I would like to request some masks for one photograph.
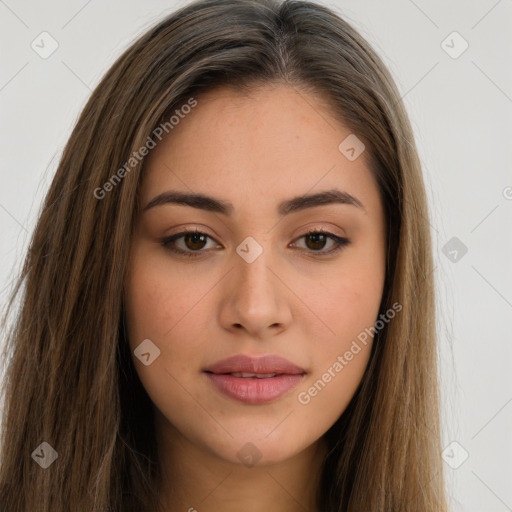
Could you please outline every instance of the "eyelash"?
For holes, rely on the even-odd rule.
[[[203,235],[213,240],[213,238],[208,235],[197,230],[187,230],[162,239],[161,244],[167,249],[182,256],[190,258],[199,257],[207,250],[187,251],[176,248],[173,244],[179,239],[189,234],[196,234]],[[305,250],[316,256],[325,257],[336,253],[346,246],[350,244],[350,240],[346,238],[340,237],[322,229],[313,229],[308,231],[296,240],[315,234],[321,234],[326,236],[335,242],[335,246],[328,251],[320,250],[316,251],[312,250]]]

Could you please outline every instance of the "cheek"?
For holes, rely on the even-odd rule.
[[[314,312],[318,311],[325,328],[322,336],[315,339],[315,350],[314,365],[310,376],[297,392],[297,401],[309,412],[310,416],[322,418],[321,423],[325,425],[334,423],[344,411],[354,394],[363,376],[371,353],[373,328],[377,319],[382,296],[384,280],[384,267],[376,257],[372,262],[355,258],[347,262],[343,269],[331,273],[331,278],[322,280],[322,286],[314,293],[308,292],[308,304]]]
[[[125,297],[128,340],[135,368],[143,386],[157,408],[174,420],[170,404],[176,405],[180,412],[186,416],[188,410],[196,412],[193,403],[182,390],[190,388],[190,381],[193,376],[190,364],[198,359],[199,347],[195,341],[201,339],[193,329],[200,330],[197,319],[201,304],[197,304],[198,300],[204,293],[187,284],[190,278],[172,268],[164,258],[157,258],[142,249],[135,249],[130,270],[125,282]],[[158,356],[148,365],[143,364],[133,352],[147,338],[160,350]]]
[[[331,356],[335,352],[341,350],[360,334],[366,328],[373,326],[377,318],[382,297],[384,281],[384,271],[380,262],[375,261],[373,265],[361,264],[355,256],[352,261],[347,261],[337,269],[333,267],[326,275],[321,276],[317,283],[322,283],[314,287],[309,283],[309,292],[305,288],[302,292],[306,298],[311,311],[315,312],[323,324],[322,334],[316,347],[324,354]]]
[[[175,271],[164,258],[143,257],[145,253],[141,252],[134,257],[131,273],[127,276],[125,289],[126,295],[125,299],[127,318],[131,343],[136,344],[137,340],[148,338],[161,341],[170,336],[187,317],[194,307],[194,303],[197,302],[197,292],[191,284],[190,279]]]
[[[192,405],[182,388],[191,389],[200,371],[200,365],[208,339],[205,340],[205,320],[211,317],[207,293],[219,279],[204,274],[204,278],[198,278],[191,267],[184,269],[170,263],[166,254],[155,254],[154,248],[141,244],[134,251],[129,274],[125,282],[125,298],[128,339],[134,365],[142,383],[155,405],[164,410],[171,404],[179,404],[180,411]],[[142,363],[133,352],[147,338],[159,349],[159,356],[148,366]]]
[[[342,415],[357,389],[365,372],[371,352],[372,342],[372,332],[370,328],[374,326],[378,314],[382,290],[370,276],[366,275],[360,277],[353,275],[330,285],[327,289],[327,300],[317,297],[315,306],[321,313],[322,320],[330,328],[324,330],[324,335],[315,342],[314,365],[308,378],[297,391],[296,399],[306,418],[317,418],[316,423],[304,422],[304,427],[307,431],[306,436],[321,435]]]
[[[349,343],[346,350],[342,349],[322,361],[318,360],[318,365],[308,380],[297,392],[297,400],[300,413],[305,418],[315,419],[315,421],[305,421],[301,424],[308,431],[304,433],[306,437],[316,437],[321,435],[336,422],[346,409],[360,383],[367,365],[371,349],[371,343],[364,344],[357,342],[357,346]]]

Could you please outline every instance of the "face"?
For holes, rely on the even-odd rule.
[[[289,459],[315,444],[344,411],[361,380],[369,358],[372,340],[358,341],[358,335],[376,323],[383,291],[386,243],[384,213],[376,183],[363,152],[359,157],[342,143],[352,132],[334,119],[316,97],[281,85],[254,89],[249,97],[225,87],[198,97],[196,105],[149,154],[141,191],[141,213],[135,225],[125,286],[126,311],[129,342],[138,376],[155,406],[157,424],[169,432],[180,446],[188,446],[227,462],[269,464]],[[211,201],[173,202],[171,192],[209,196]],[[305,201],[291,199],[328,192],[332,193]]]

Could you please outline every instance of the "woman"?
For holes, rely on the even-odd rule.
[[[307,1],[204,0],[184,6],[141,37],[118,59],[94,91],[70,137],[35,230],[16,293],[24,286],[19,316],[9,335],[0,484],[2,511],[92,510],[174,511],[178,510],[434,511],[446,510],[441,466],[432,263],[427,206],[421,170],[409,122],[393,80],[378,56],[354,29],[327,8]]]

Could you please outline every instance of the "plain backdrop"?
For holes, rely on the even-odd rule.
[[[357,28],[370,41],[393,73],[412,121],[424,169],[432,216],[431,223],[435,254],[443,411],[443,454],[452,511],[471,512],[504,512],[512,509],[512,338],[510,328],[512,317],[512,51],[512,0],[455,1],[395,0],[384,2],[365,0],[322,1],[334,9]],[[44,197],[57,166],[64,145],[87,98],[111,64],[136,37],[184,2],[153,0],[102,1],[98,0],[0,0],[0,102],[1,122],[0,145],[0,302],[4,304],[12,285],[13,276],[18,271]],[[58,45],[50,56],[40,54],[53,49]]]

